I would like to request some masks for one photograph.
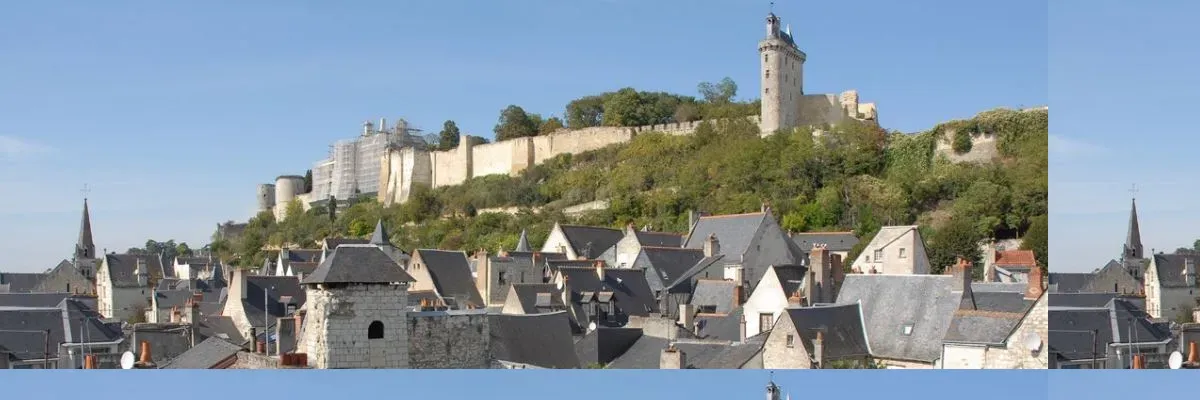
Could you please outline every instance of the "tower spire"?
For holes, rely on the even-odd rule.
[[[527,231],[523,229],[520,235],[519,241],[514,251],[521,252],[530,252],[534,250],[532,250],[527,237]]]
[[[83,190],[85,193],[81,223],[79,235],[76,246],[74,256],[75,260],[90,259],[95,259],[95,248],[90,221],[90,216],[86,194],[87,191],[86,186]]]
[[[1131,199],[1131,211],[1128,226],[1127,236],[1123,254],[1125,259],[1139,259],[1143,258],[1143,246],[1140,237],[1140,231],[1136,209],[1136,185],[1130,190],[1134,195]]]

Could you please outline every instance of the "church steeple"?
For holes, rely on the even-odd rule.
[[[529,243],[526,230],[522,230],[521,235],[520,233],[519,241],[514,251],[519,252],[529,252],[533,251]]]
[[[85,197],[83,208],[80,231],[74,254],[75,260],[91,259],[95,259],[95,248],[90,221],[90,216],[86,197]]]
[[[1125,259],[1143,259],[1143,246],[1140,237],[1140,232],[1136,209],[1136,199],[1131,199],[1131,211],[1128,228],[1127,237],[1124,247],[1124,252],[1123,254]]]

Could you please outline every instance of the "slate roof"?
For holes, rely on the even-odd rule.
[[[869,344],[874,356],[894,359],[931,362],[941,357],[942,341],[950,324],[964,297],[962,293],[954,291],[956,277],[948,275],[891,275],[851,274],[846,276],[836,302],[842,304],[861,303]],[[906,327],[911,327],[909,333],[905,334]]]
[[[575,343],[575,350],[582,366],[586,368],[594,364],[606,365],[626,352],[643,334],[643,330],[639,328],[607,327],[599,327],[585,335]]]
[[[580,361],[575,351],[569,317],[565,311],[553,313],[529,315],[489,314],[491,328],[489,330],[491,351],[495,359],[532,365],[548,368],[571,369],[580,367]]]
[[[665,232],[634,231],[635,236],[639,244],[643,246],[681,248],[683,244],[683,235]]]
[[[1172,334],[1167,324],[1152,322],[1149,315],[1144,311],[1124,299],[1116,298],[1105,306],[1111,310],[1111,314],[1117,329],[1113,334],[1113,342],[1118,343],[1135,343],[1158,342],[1166,341],[1172,339]]]
[[[593,258],[598,257],[605,251],[612,247],[623,238],[624,234],[621,230],[599,227],[595,227],[571,225],[558,225],[564,236],[574,250],[575,254],[586,258]],[[590,244],[590,255],[588,252]]]
[[[55,307],[65,299],[73,296],[69,293],[62,292],[60,293],[0,293],[0,308],[11,307]]]
[[[1155,254],[1152,264],[1156,269],[1160,286],[1166,288],[1179,288],[1196,287],[1196,285],[1187,285],[1183,272],[1185,267],[1185,262],[1190,260],[1199,275],[1200,273],[1200,255],[1162,254]]]
[[[689,303],[694,306],[698,311],[705,306],[711,306],[715,309],[710,313],[723,314],[727,314],[733,311],[737,306],[735,296],[737,284],[731,280],[715,279],[701,279],[697,281]]]
[[[1098,308],[1103,307],[1115,298],[1119,297],[1117,293],[1050,293],[1048,299],[1048,307]]]
[[[853,232],[805,232],[803,233],[792,233],[791,238],[796,245],[802,250],[808,251],[813,248],[813,244],[823,244],[827,245],[827,250],[833,252],[848,252],[859,243],[859,239],[855,236]]]
[[[223,339],[233,343],[246,343],[247,340],[235,325],[231,317],[218,315],[207,315],[202,315],[200,324],[196,327],[197,333],[206,338],[215,337]]]
[[[12,331],[49,331],[49,343],[111,342],[121,340],[123,336],[122,332],[113,326],[102,322],[102,317],[92,308],[83,303],[68,298],[53,307],[10,307],[0,308],[0,343],[10,352],[10,356],[18,360],[31,359],[42,359],[44,355],[46,336],[41,332],[29,333]]]
[[[1051,286],[1053,291],[1060,293],[1074,293],[1082,291],[1089,285],[1094,274],[1092,273],[1059,273],[1051,272],[1047,274],[1048,278],[1048,285]]]
[[[136,273],[139,260],[145,260],[147,271],[151,280],[156,280],[164,277],[163,271],[164,271],[160,257],[155,255],[133,254],[106,254],[104,257],[113,286],[118,287],[138,287],[138,278]]]
[[[390,283],[413,282],[413,278],[398,264],[379,248],[372,245],[342,245],[332,251],[328,257],[314,270],[304,278],[302,284],[335,283]]]
[[[530,245],[527,235],[527,231],[523,229],[520,235],[518,243],[514,249],[514,251],[519,252],[531,252],[533,251]]]
[[[511,293],[517,295],[516,299],[526,314],[534,314],[562,310],[566,307],[562,302],[561,292],[557,289],[555,284],[522,284],[518,283],[512,285]]]
[[[1034,306],[1036,300],[1029,300],[1025,299],[1024,293],[1004,292],[974,292],[976,310],[960,310],[956,312],[945,338],[946,342],[987,344],[996,345],[1003,344]]]
[[[235,358],[243,348],[220,338],[210,337],[172,360],[160,368],[163,369],[210,369],[217,366],[228,363],[231,358]]]
[[[47,275],[46,273],[0,273],[0,292],[6,291],[10,293],[23,293],[33,291]]]
[[[756,213],[700,217],[685,241],[684,248],[703,249],[704,243],[710,235],[716,235],[720,248],[720,254],[724,255],[727,260],[739,260],[751,244],[755,234],[760,228],[768,214],[761,212]]]
[[[571,291],[571,300],[574,307],[581,303],[581,292],[588,292],[595,293],[609,291],[613,293],[613,300],[621,312],[631,316],[645,316],[659,311],[658,304],[652,293],[642,270],[638,269],[626,269],[604,268],[604,281],[601,281],[594,268],[563,267],[558,271],[567,279],[565,287]]]
[[[339,246],[345,244],[370,244],[369,240],[364,239],[350,238],[325,238],[322,244],[325,249],[331,250],[335,249]]]
[[[803,288],[804,280],[808,271],[807,267],[799,265],[775,265],[770,267],[775,273],[780,282],[782,291],[785,296],[790,296]]]
[[[300,276],[306,276],[312,274],[320,264],[317,262],[290,262],[288,266],[293,274]]]
[[[703,251],[694,249],[643,246],[641,251],[648,262],[647,271],[647,280],[652,290],[659,291],[666,289],[679,280],[700,261],[705,258]],[[685,290],[691,290],[688,286]]]
[[[719,263],[725,258],[721,255],[717,255],[712,257],[706,257],[702,259],[686,271],[682,273],[676,281],[667,286],[670,289],[674,289],[686,283],[690,283],[692,279],[723,279],[724,275],[723,264]],[[686,286],[687,290],[694,290],[690,284]]]
[[[1048,323],[1053,331],[1048,340],[1048,346],[1051,353],[1068,360],[1077,360],[1103,357],[1106,351],[1106,345],[1112,342],[1112,323],[1110,310],[1103,308],[1081,309],[1052,309],[1048,309]],[[1097,353],[1097,357],[1093,357],[1093,350]],[[1094,342],[1092,331],[1096,332]]]
[[[739,343],[720,340],[694,340],[675,341],[675,347],[685,353],[686,369],[740,369],[762,350],[767,335],[761,334],[749,339],[744,343]],[[656,369],[660,367],[662,351],[668,346],[669,342],[666,338],[651,336],[643,336],[621,356],[607,366],[611,369]]]
[[[466,255],[460,251],[449,251],[425,249],[415,250],[433,280],[433,285],[442,298],[453,298],[460,305],[470,304],[477,308],[486,306],[475,284]]]
[[[784,310],[806,350],[810,354],[814,354],[813,342],[816,338],[818,331],[823,332],[823,357],[828,360],[843,359],[870,355],[871,352],[863,325],[863,319],[859,303],[853,304],[825,305],[809,307],[788,308]]]
[[[696,336],[703,338],[736,341],[741,340],[741,321],[743,314],[743,308],[739,306],[726,315],[698,315],[695,320],[697,331]]]
[[[310,262],[319,261],[323,251],[319,249],[289,249],[281,253],[286,256],[283,258],[285,262]]]
[[[273,326],[276,318],[288,316],[287,305],[282,302],[282,297],[289,297],[295,305],[297,310],[302,308],[306,300],[306,293],[296,277],[284,276],[246,276],[246,299],[242,301],[245,314],[251,325],[256,327]],[[271,319],[264,323],[264,297],[267,297],[267,306]]]
[[[493,277],[487,277],[491,280],[501,272],[505,273],[505,281],[511,284],[522,283],[541,283],[545,282],[544,257],[539,254],[537,262],[534,261],[534,253],[528,252],[512,252],[505,256],[489,256]],[[504,301],[508,293],[507,288],[492,291],[490,302]]]
[[[972,282],[971,286],[974,293],[995,292],[1019,293],[1024,294],[1029,284],[1022,282]]]
[[[388,246],[392,245],[390,240],[390,236],[387,231],[386,227],[384,226],[383,219],[378,219],[375,227],[371,237],[369,241],[370,244],[379,245],[384,245]]]

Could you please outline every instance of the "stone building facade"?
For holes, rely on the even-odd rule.
[[[304,352],[309,354],[310,366],[321,369],[367,368],[403,369],[409,367],[408,352],[408,328],[406,322],[407,288],[406,284],[353,284],[340,287],[317,287],[308,289],[302,341]]]
[[[416,311],[407,313],[408,357],[408,368],[419,369],[487,369],[490,364],[490,345],[489,320],[486,310]]]

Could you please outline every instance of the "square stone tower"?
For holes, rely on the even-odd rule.
[[[781,20],[771,12],[767,18],[767,35],[758,45],[761,62],[761,131],[768,132],[796,127],[800,124],[800,106],[803,95],[803,65],[806,60],[806,54],[799,49],[790,33],[790,28],[781,31]]]
[[[407,307],[407,288],[414,280],[400,265],[377,246],[369,244],[344,244],[337,247],[314,271],[301,282],[305,286],[307,299],[299,349],[308,354],[311,367],[325,369],[364,368],[403,369],[408,367]]]

